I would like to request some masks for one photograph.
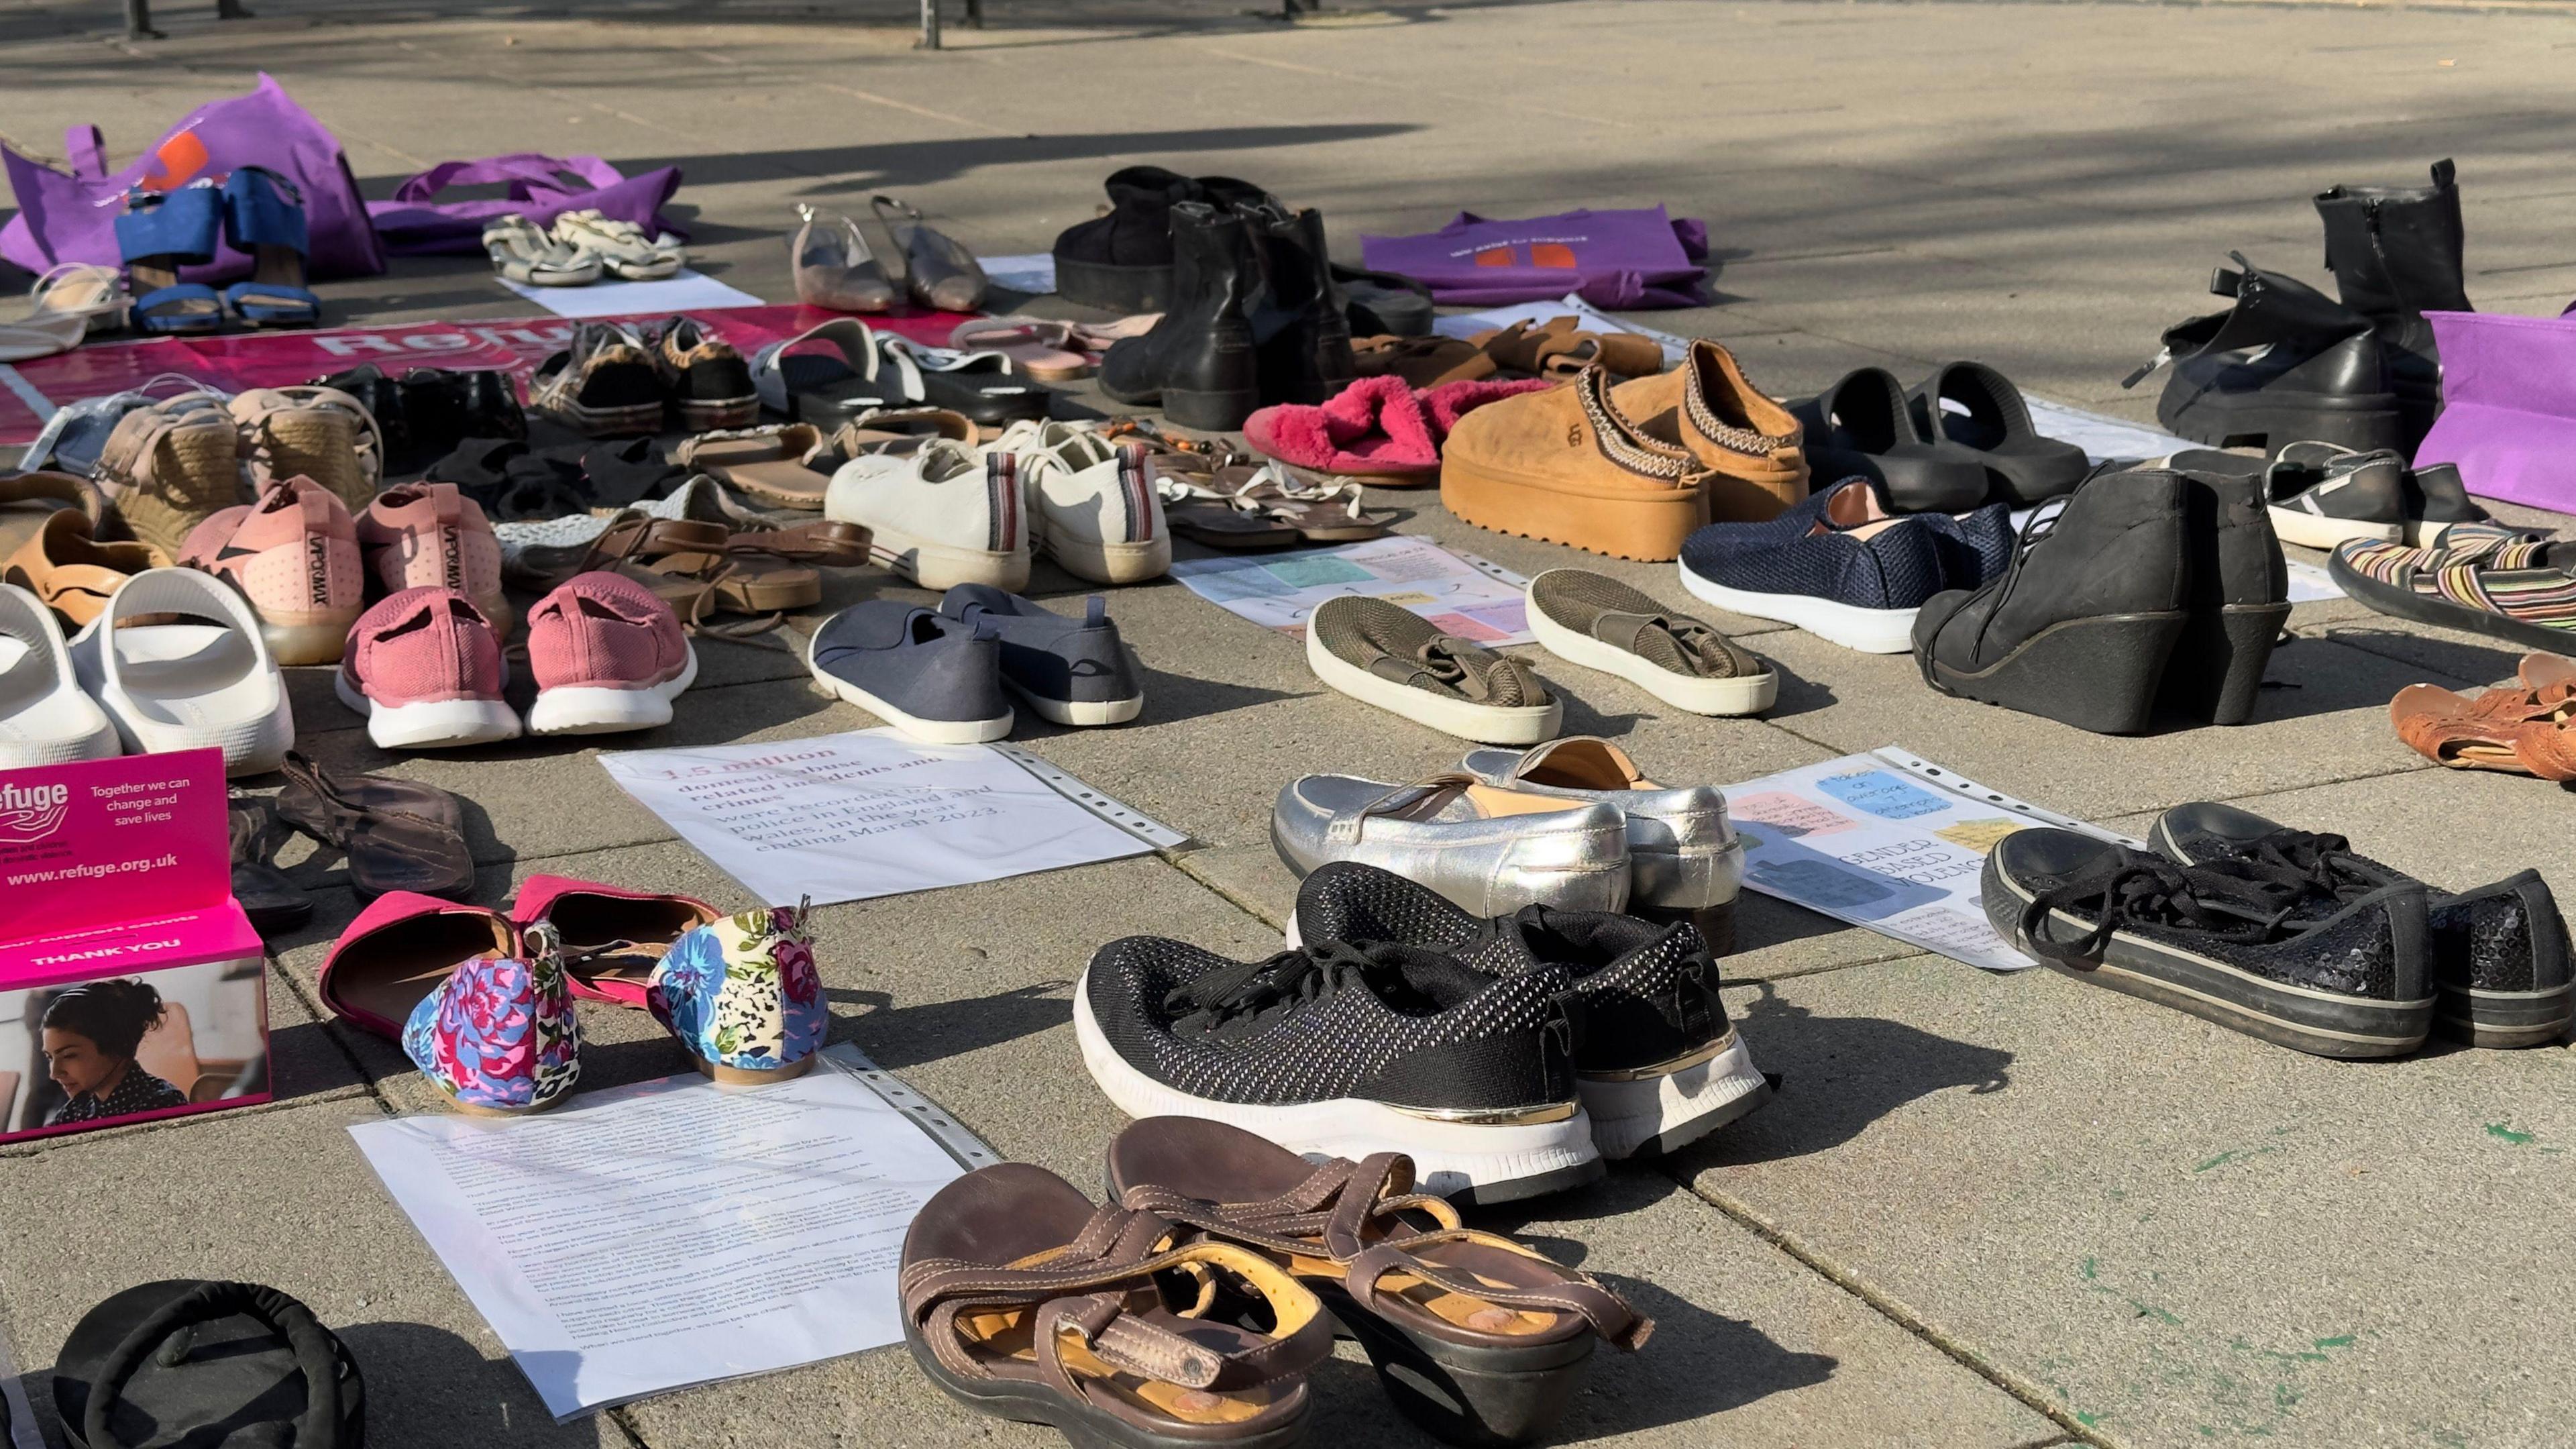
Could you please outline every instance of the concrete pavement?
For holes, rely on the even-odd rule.
[[[1657,203],[1710,220],[1720,305],[1651,323],[1728,340],[1768,388],[1807,391],[1864,362],[1916,377],[1949,356],[1991,360],[2037,394],[2145,421],[2155,388],[2117,388],[2229,250],[2319,281],[2311,193],[2333,182],[2408,184],[2441,155],[2460,159],[2474,300],[2487,309],[2552,314],[2576,291],[2565,79],[2576,33],[2562,15],[2299,8],[1665,0],[1395,7],[1286,28],[1231,1],[993,4],[994,28],[915,55],[903,5],[352,6],[265,0],[248,23],[164,4],[167,43],[123,45],[108,7],[0,2],[0,138],[45,153],[66,125],[96,120],[121,158],[190,106],[270,71],[341,136],[370,195],[436,160],[532,148],[683,167],[701,266],[764,298],[790,296],[783,241],[798,201],[859,211],[877,190],[905,196],[987,255],[1039,251],[1130,161],[1245,176],[1326,212],[1337,251],[1449,217]],[[2321,1062],[2038,972],[2001,979],[1769,901],[1748,902],[1728,1000],[1782,1098],[1705,1145],[1493,1219],[1631,1291],[1665,1328],[1642,1356],[1604,1355],[1563,1439],[1621,1445],[2553,1445],[2576,1407],[2559,1309],[2576,1285],[2560,1222],[2576,1171],[2568,1053],[2435,1050],[2395,1064]],[[318,919],[276,947],[277,1107],[0,1150],[0,1313],[33,1398],[70,1323],[107,1293],[154,1276],[247,1276],[305,1297],[366,1362],[377,1445],[1050,1445],[1055,1435],[964,1415],[890,1351],[661,1398],[559,1428],[356,1155],[346,1125],[436,1101],[392,1046],[322,1019],[313,972],[356,906],[334,866],[308,860]],[[1318,687],[1298,649],[1163,583],[1112,599],[1149,672],[1146,717],[1118,731],[1021,730],[1030,749],[1195,837],[1193,852],[822,910],[817,944],[836,1028],[1000,1147],[1088,1183],[1118,1118],[1081,1073],[1066,988],[1100,940],[1154,931],[1240,954],[1271,950],[1292,884],[1263,837],[1270,795],[1294,774],[1331,767],[1398,780],[1453,763],[1458,745]],[[1862,657],[1758,621],[1723,619],[1788,671],[1780,708],[1760,722],[1681,717],[1626,683],[1532,656],[1570,698],[1568,728],[1615,735],[1660,776],[1724,782],[1892,742],[2054,809],[2133,827],[2182,799],[2232,798],[2456,887],[2533,866],[2572,882],[2562,793],[2528,780],[2438,771],[2393,740],[2383,706],[2408,681],[2474,686],[2511,673],[2514,651],[2334,603],[2300,606],[2254,725],[2122,742],[1927,693],[1907,659]],[[538,870],[736,900],[740,893],[563,742],[404,758],[376,752],[317,675],[295,681],[305,747],[326,765],[406,774],[465,793],[488,902]],[[811,691],[789,653],[714,642],[673,727],[616,746],[799,737],[872,723]],[[322,287],[337,320],[510,316],[529,310],[465,258]],[[681,1053],[639,1015],[586,1011],[588,1085],[683,1071]],[[1419,1444],[1350,1359],[1323,1373],[1318,1443]],[[1426,494],[1378,494],[1418,531],[1530,573],[1574,556],[1455,523]],[[872,574],[838,581],[830,605],[903,591]],[[1607,566],[1673,598],[1668,568]],[[1042,567],[1037,593],[1078,596],[1075,582]]]

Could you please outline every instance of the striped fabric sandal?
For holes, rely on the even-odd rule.
[[[2442,546],[2422,548],[2372,541],[2351,541],[2336,548],[2329,561],[2329,574],[2349,595],[2388,615],[2483,634],[2540,649],[2565,649],[2576,636],[2576,545],[2499,524],[2461,523],[2447,529]]]
[[[1522,1443],[1546,1433],[1572,1401],[1598,1338],[1632,1351],[1645,1344],[1654,1325],[1598,1281],[1501,1234],[1465,1228],[1445,1198],[1414,1192],[1414,1162],[1395,1152],[1316,1164],[1251,1132],[1205,1118],[1155,1117],[1132,1122],[1110,1145],[1106,1175],[1121,1204],[1194,1227],[1214,1239],[1259,1249],[1287,1265],[1363,1346],[1398,1407],[1429,1432],[1453,1444]]]
[[[982,1414],[1057,1427],[1083,1449],[1286,1449],[1304,1439],[1311,1415],[1306,1369],[1330,1356],[1333,1332],[1318,1300],[1287,1271],[1252,1250],[1192,1236],[1152,1213],[1095,1207],[1084,1193],[1040,1167],[1007,1162],[977,1170],[946,1185],[925,1203],[906,1234],[899,1282],[906,1342],[921,1371],[953,1398]],[[1244,1329],[1210,1314],[1217,1303],[1262,1305],[1265,1329]],[[1195,1302],[1169,1308],[1162,1283],[1196,1287]]]

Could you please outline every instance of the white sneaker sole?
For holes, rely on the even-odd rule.
[[[1106,1041],[1087,1004],[1087,970],[1073,987],[1076,1037],[1088,1072],[1115,1106],[1135,1118],[1170,1115],[1221,1121],[1252,1132],[1298,1153],[1358,1160],[1377,1152],[1403,1152],[1414,1159],[1422,1192],[1469,1197],[1478,1204],[1513,1201],[1596,1180],[1603,1172],[1590,1121],[1580,1106],[1558,1121],[1526,1124],[1451,1122],[1357,1098],[1273,1106],[1224,1102],[1196,1097],[1155,1081],[1128,1064]]]
[[[874,557],[924,588],[942,590],[968,583],[983,584],[1014,592],[1026,589],[1030,576],[1030,556],[1027,550],[1004,552],[970,549],[935,542],[870,523],[873,534],[871,550]]]
[[[1160,538],[1142,543],[1095,543],[1049,538],[1039,548],[1067,572],[1086,581],[1114,585],[1133,584],[1164,576],[1169,570],[1173,550],[1169,538]]]
[[[907,736],[924,743],[956,745],[993,742],[1007,738],[1015,724],[1015,713],[1007,710],[996,718],[964,721],[924,719],[902,711],[869,692],[825,672],[814,664],[812,656],[814,639],[809,637],[805,654],[810,676],[833,696],[870,712]]]
[[[564,686],[540,691],[526,718],[527,732],[537,736],[603,734],[655,729],[670,723],[674,714],[672,702],[692,685],[699,668],[693,645],[684,642],[686,657],[682,672],[669,681],[641,688],[618,688],[595,686]]]
[[[351,688],[345,674],[334,674],[334,689],[343,704],[366,719],[369,737],[378,747],[388,749],[459,748],[517,738],[523,733],[522,719],[501,700],[430,701],[398,706],[379,705]]]
[[[1451,699],[1371,674],[1329,652],[1311,627],[1306,636],[1306,654],[1310,667],[1319,680],[1335,690],[1450,735],[1482,743],[1528,746],[1556,738],[1562,725],[1563,701],[1554,698],[1544,706],[1503,707]]]
[[[1550,652],[1574,664],[1626,678],[1661,699],[1685,711],[1708,716],[1752,715],[1770,707],[1777,699],[1778,675],[1774,670],[1743,678],[1704,679],[1668,671],[1633,653],[1577,633],[1545,616],[1532,602],[1525,612],[1539,643]]]
[[[2327,518],[2296,509],[2273,506],[2267,510],[2276,535],[2283,542],[2329,551],[2340,543],[2357,540],[2399,543],[2407,529],[2403,522],[2378,523],[2370,521]]]
[[[1104,701],[1069,701],[1048,698],[1028,690],[1006,678],[1004,683],[1040,717],[1054,724],[1071,727],[1095,727],[1129,723],[1141,714],[1145,698],[1140,694],[1123,699]]]
[[[1673,1070],[1626,1077],[1578,1075],[1578,1089],[1592,1122],[1595,1147],[1605,1159],[1665,1154],[1745,1116],[1769,1100],[1769,1081],[1756,1069],[1741,1037],[1731,1027],[1710,1057]]]
[[[1862,608],[1805,595],[1756,593],[1728,588],[1696,574],[1685,564],[1678,565],[1681,582],[1692,595],[1731,612],[1788,623],[1828,641],[1862,652],[1888,654],[1910,652],[1917,609],[1878,610]]]

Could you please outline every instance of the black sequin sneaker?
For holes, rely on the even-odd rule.
[[[2576,981],[2571,981],[2567,928],[2549,888],[2536,871],[2528,870],[2481,888],[2454,894],[2427,886],[2427,923],[2437,1031],[2485,1047],[2526,1047],[2554,1042],[2576,1018]],[[2269,878],[2307,890],[2295,919],[2324,919],[2345,905],[2414,878],[2351,851],[2346,837],[2291,829],[2242,809],[2206,802],[2176,806],[2161,815],[2148,838],[2158,852],[2185,865],[2234,858]]]
[[[2280,1045],[2329,1057],[2388,1057],[2414,1050],[2428,1035],[2434,1003],[2428,976],[2424,886],[2411,881],[2373,890],[2313,921],[2299,914],[2305,891],[2267,878],[2240,861],[2220,860],[2189,866],[2072,831],[2032,827],[2004,837],[1988,855],[1982,878],[1982,904],[1993,928],[2014,946],[2065,975],[2173,1007]]]
[[[1134,1117],[1187,1116],[1227,1122],[1302,1153],[1359,1160],[1383,1151],[1410,1154],[1428,1191],[1483,1204],[1528,1197],[1597,1179],[1604,1170],[1574,1085],[1570,981],[1562,970],[1495,978],[1436,952],[1392,944],[1356,948],[1333,943],[1239,964],[1177,940],[1131,936],[1102,946],[1076,986],[1075,1031],[1087,1069],[1114,1104]]]
[[[1600,1154],[1609,1160],[1664,1153],[1741,1118],[1770,1100],[1772,1089],[1724,1012],[1717,962],[1701,934],[1688,922],[1661,925],[1619,914],[1526,907],[1511,916],[1483,920],[1406,878],[1366,864],[1335,861],[1312,872],[1301,887],[1289,926],[1291,947],[1301,939],[1362,945],[1383,942],[1436,951],[1493,977],[1562,972],[1571,979],[1574,998],[1576,1083]]]

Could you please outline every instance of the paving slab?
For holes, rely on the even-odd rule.
[[[2576,1262],[2550,1248],[2576,1167],[2576,1125],[2565,1050],[2495,1052],[2439,1047],[2401,1062],[2360,1064],[2315,1059],[2041,970],[1998,976],[1928,956],[1729,991],[1748,1045],[1787,1085],[1770,1108],[1673,1160],[1671,1169],[1727,1209],[1786,1235],[1801,1252],[2048,1399],[2109,1443],[2539,1444],[2553,1441],[2576,1393],[2557,1368],[2560,1346],[2533,1309],[2576,1290]],[[1867,1212],[1850,1210],[1859,1183],[1903,1184]]]

